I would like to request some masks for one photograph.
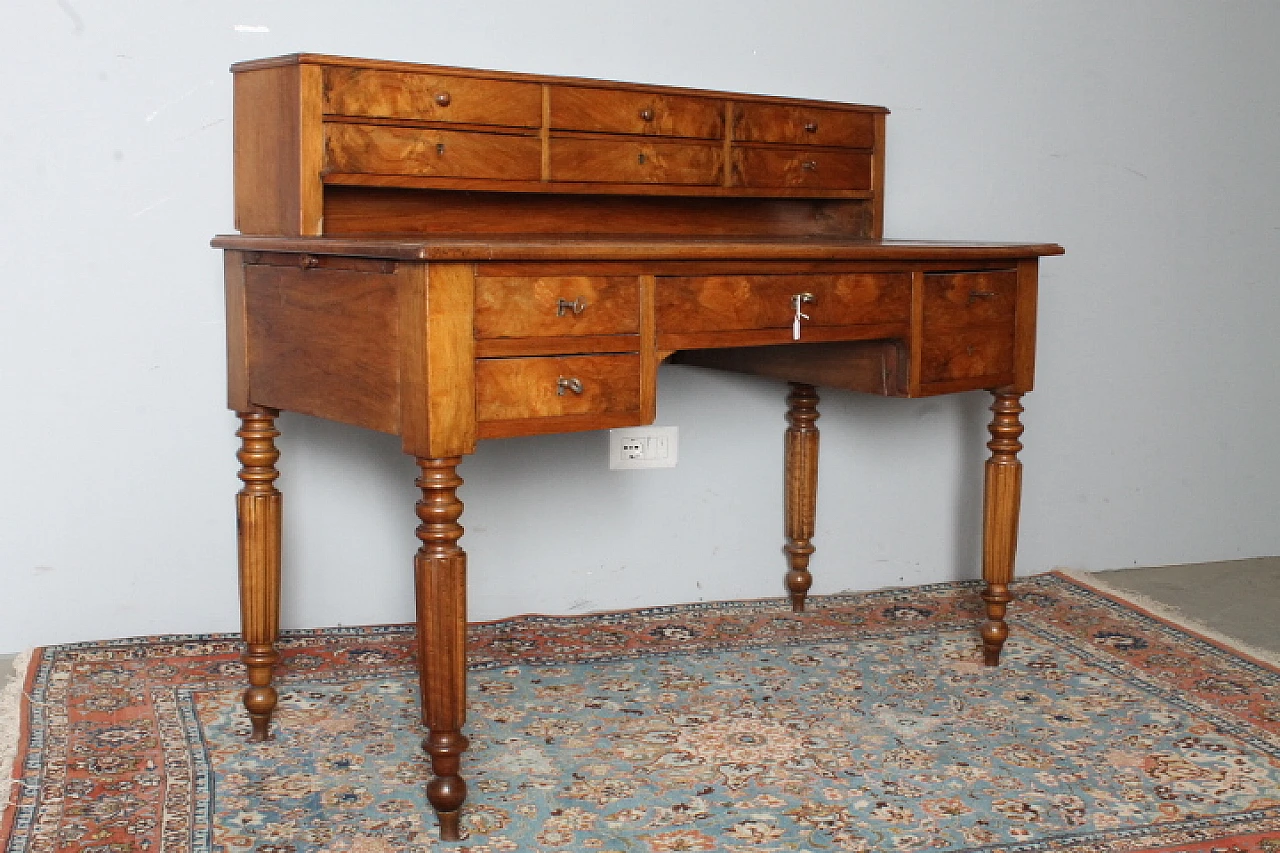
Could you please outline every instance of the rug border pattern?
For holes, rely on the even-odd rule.
[[[239,656],[239,634],[220,633],[203,635],[165,635],[59,645],[36,650],[27,669],[15,775],[15,798],[6,806],[0,828],[5,853],[42,853],[48,848],[36,842],[40,828],[62,821],[66,801],[44,798],[43,792],[60,778],[65,786],[68,769],[68,719],[54,710],[65,706],[69,676],[59,670],[81,652],[122,652],[124,661],[158,653],[181,657],[183,650]],[[239,684],[239,679],[211,678],[196,684],[177,684],[151,690],[154,707],[165,709],[158,731],[170,784],[165,793],[160,853],[182,853],[212,849],[213,780],[209,753],[202,737],[195,703],[198,694],[230,683]],[[1132,845],[1156,843],[1162,851],[1222,838],[1221,832],[1273,831],[1280,816],[1280,806],[1249,812],[1196,818],[1179,823],[1094,831],[1084,835],[966,848],[970,851],[1105,853],[1157,849]],[[1084,599],[1120,618],[1130,619],[1229,668],[1249,669],[1265,681],[1280,676],[1280,667],[1250,649],[1236,650],[1225,637],[1202,634],[1192,627],[1124,599],[1123,592],[1097,586],[1062,571],[1015,580],[1024,590],[1041,583]],[[1171,689],[1104,647],[1080,649],[1085,660],[1219,727],[1273,757],[1280,757],[1280,731],[1274,737],[1225,710]],[[669,616],[674,619],[754,608],[779,601],[772,598],[747,601],[697,603],[565,616],[534,614],[472,625],[474,630],[507,636],[544,628],[598,625],[622,618]],[[600,650],[570,658],[579,662],[626,660],[738,649],[785,646],[796,641],[813,644],[847,640],[851,631],[866,639],[906,638],[924,626],[902,625],[869,632],[847,625],[792,638],[741,639],[657,649]],[[279,644],[282,651],[305,648],[319,637],[396,637],[413,633],[411,624],[284,630]],[[814,597],[819,612],[823,601],[835,604],[901,597],[902,588]],[[1015,609],[1011,619],[1017,632],[1027,631],[1051,643],[1067,634],[1051,626],[1021,623]],[[492,652],[469,662],[469,671],[486,671],[509,665],[510,659]],[[917,593],[976,590],[981,582],[961,581],[914,587]],[[545,656],[519,656],[519,663],[534,666],[568,662],[564,653]],[[278,680],[281,685],[316,680],[315,675],[283,673]],[[405,673],[406,666],[374,667],[364,677]],[[23,846],[22,834],[34,842]]]

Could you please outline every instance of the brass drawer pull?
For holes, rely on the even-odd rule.
[[[571,311],[574,316],[581,315],[588,304],[582,297],[578,297],[572,302],[561,297],[557,303],[557,316],[564,316],[567,311]]]
[[[802,162],[802,169],[806,171],[814,172],[817,170],[818,166],[817,162],[813,160],[807,160]]]
[[[810,121],[805,123],[803,127],[806,132],[811,133],[816,133],[818,129],[818,123]]]
[[[643,152],[638,154],[638,163],[642,165],[646,163],[646,156]]]
[[[580,379],[573,377],[567,378],[561,375],[557,380],[557,396],[563,396],[568,391],[572,391],[574,394],[581,395],[584,390],[583,384]]]
[[[438,155],[442,156],[445,152],[445,143],[437,143],[436,150]]]
[[[987,299],[994,298],[999,295],[995,292],[989,291],[971,291],[968,296],[967,304],[971,305],[976,301],[980,299]]]
[[[451,95],[447,92],[441,92],[435,95],[434,100],[437,105],[441,107],[445,107],[449,106],[451,102]]]
[[[640,111],[639,116],[642,121],[648,122],[653,121],[655,115],[653,110],[649,108],[645,108]]]

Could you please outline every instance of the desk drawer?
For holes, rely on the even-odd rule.
[[[1017,294],[1017,273],[1013,270],[925,274],[924,280],[920,377],[923,384],[967,379],[997,381],[1011,377],[1014,369],[1015,317]]]
[[[804,327],[873,324],[908,323],[910,309],[910,275],[905,273],[842,273],[844,274],[679,277],[659,278],[656,305],[657,326],[660,333],[672,333],[790,328],[794,318],[793,295],[807,293],[814,297],[802,309],[810,317],[803,322]]]
[[[714,139],[722,137],[724,125],[724,108],[722,103],[711,99],[637,91],[563,87],[555,87],[550,90],[550,128],[564,130]]]
[[[1012,324],[1017,292],[1017,273],[1011,270],[1003,270],[925,275],[924,300],[924,321],[926,325],[943,326],[985,324]]]
[[[979,327],[955,330],[946,335],[926,334],[921,351],[921,380],[925,383],[1004,376],[1012,373],[1014,340],[1012,325],[1006,330]]]
[[[735,141],[832,146],[871,149],[874,142],[874,116],[868,113],[802,106],[763,104],[737,104],[734,110],[734,137]]]
[[[327,172],[365,174],[537,181],[540,177],[540,141],[535,137],[447,130],[339,123],[326,123],[325,167]]]
[[[541,125],[541,88],[540,84],[427,73],[412,73],[337,67],[325,68],[323,109],[326,114],[535,128]]]
[[[629,414],[639,415],[641,407],[641,357],[637,354],[477,359],[476,364],[476,401],[478,421],[501,421],[581,415],[599,416]]]
[[[734,153],[734,180],[736,185],[757,188],[790,188],[870,190],[872,181],[872,155],[866,152],[791,148],[737,148]]]
[[[638,334],[640,325],[640,297],[639,280],[633,276],[600,277],[578,276],[547,276],[543,277],[481,277],[476,279],[475,332],[477,339],[569,336]]]
[[[628,140],[553,138],[550,142],[550,181],[569,182],[704,185],[715,185],[721,183],[723,172],[723,148],[720,144],[702,143],[682,143],[632,139]]]

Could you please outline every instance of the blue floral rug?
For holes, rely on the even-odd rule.
[[[289,633],[283,643],[282,696],[271,743],[247,743],[248,721],[239,704],[242,674],[233,637],[162,637],[45,648],[32,663],[17,793],[0,830],[3,851],[350,853],[429,850],[756,851],[1280,851],[1280,672],[1063,576],[1045,575],[1017,582],[1011,637],[1000,668],[981,666],[977,585],[965,583],[813,599],[809,613],[794,615],[779,601],[704,604],[578,617],[527,617],[473,627],[466,775],[470,786],[462,843],[441,843],[426,797],[411,629],[402,626]]]

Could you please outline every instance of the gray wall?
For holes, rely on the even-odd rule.
[[[1280,553],[1276,490],[1280,305],[1273,271],[1279,269],[1280,5],[1267,2],[762,2],[444,2],[7,0],[1,37],[0,391],[5,469],[0,488],[0,653],[34,644],[147,633],[235,629],[233,418],[224,408],[220,260],[206,240],[231,228],[230,61],[299,50],[875,103],[889,106],[887,233],[897,237],[1061,241],[1069,254],[1043,263],[1038,390],[1026,399],[1026,485],[1020,572],[1188,562]],[[780,594],[782,387],[771,382],[665,367],[660,375],[659,423],[681,426],[681,465],[673,471],[608,472],[601,433],[488,442],[463,467],[473,618]],[[816,592],[974,577],[986,395],[903,402],[835,393],[825,395]],[[285,415],[281,485],[287,497],[285,624],[292,626],[410,620],[414,468],[388,436]]]

